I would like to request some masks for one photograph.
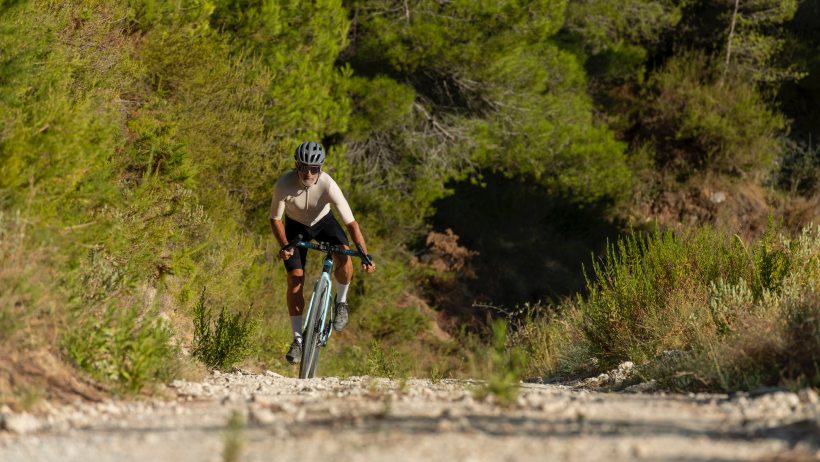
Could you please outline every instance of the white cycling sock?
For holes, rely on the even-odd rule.
[[[337,289],[336,302],[346,302],[346,298],[348,290],[350,284],[344,284],[338,283],[337,285]]]
[[[290,317],[294,339],[295,339],[301,342],[302,336],[302,316],[301,315],[297,316],[290,316]]]

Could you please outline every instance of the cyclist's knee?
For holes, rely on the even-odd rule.
[[[304,282],[304,272],[301,270],[294,270],[288,274],[288,284],[289,288],[297,290],[301,288]]]
[[[351,259],[349,256],[345,255],[334,255],[334,263],[338,269],[349,264],[351,264]],[[347,248],[346,245],[345,248]]]

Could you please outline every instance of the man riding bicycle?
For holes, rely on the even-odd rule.
[[[323,146],[313,141],[300,143],[295,152],[295,169],[286,173],[277,180],[271,204],[270,221],[274,236],[282,248],[301,234],[304,241],[316,240],[348,248],[348,240],[342,228],[329,209],[332,204],[341,217],[355,244],[362,245],[362,252],[368,253],[363,235],[341,190],[334,180],[321,169],[326,157]],[[280,251],[279,256],[284,260],[288,283],[287,302],[294,339],[286,356],[288,363],[295,364],[300,361],[302,344],[302,315],[305,305],[303,292],[304,270],[307,254],[307,248],[298,247]],[[353,273],[352,259],[345,255],[334,255],[334,275],[337,280],[333,329],[340,331],[346,326],[348,319],[347,293]],[[362,267],[369,273],[375,272],[376,264],[371,262],[369,266],[363,263]],[[283,226],[282,220],[283,213],[288,218]]]

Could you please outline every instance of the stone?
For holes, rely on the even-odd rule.
[[[801,402],[811,404],[816,404],[820,403],[820,397],[818,397],[818,393],[814,390],[810,388],[802,389],[798,394],[798,396]]]
[[[640,393],[645,392],[654,391],[658,389],[658,385],[657,381],[653,379],[647,382],[640,383],[627,387],[622,391],[632,393]]]
[[[40,429],[41,425],[40,421],[32,415],[25,413],[19,414],[5,414],[3,420],[2,425],[4,429],[10,432],[22,435],[32,433]]]
[[[719,204],[725,201],[726,199],[726,195],[724,192],[720,191],[716,191],[711,194],[709,198],[710,201],[715,204]]]
[[[251,406],[249,410],[249,417],[252,422],[257,423],[263,425],[267,425],[271,424],[276,421],[276,415],[272,411],[267,408],[260,406]]]
[[[198,397],[202,395],[204,390],[202,385],[198,383],[188,383],[185,387],[180,389],[179,392],[180,394],[193,397]]]

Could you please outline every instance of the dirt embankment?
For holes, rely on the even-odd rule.
[[[820,401],[815,391],[769,393],[755,397],[747,396],[602,393],[559,385],[523,384],[517,403],[509,407],[472,398],[478,382],[414,380],[396,381],[363,377],[301,380],[282,377],[273,373],[253,374],[241,371],[229,374],[214,373],[201,382],[175,381],[168,390],[168,399],[87,403],[48,408],[45,414],[37,417],[3,411],[0,456],[3,462],[49,460],[166,460],[183,461],[333,459],[361,461],[404,460],[672,460],[817,460],[820,456]]]

